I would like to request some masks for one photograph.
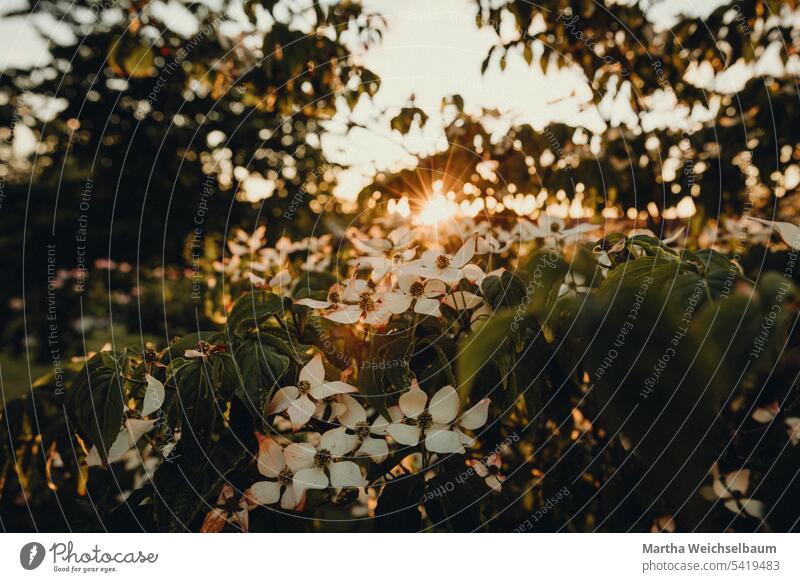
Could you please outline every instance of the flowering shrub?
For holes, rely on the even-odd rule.
[[[264,245],[265,229],[236,234],[209,280],[212,318],[219,326],[174,339],[166,346],[114,346],[72,364],[69,375],[39,379],[32,397],[8,404],[3,421],[4,503],[29,503],[38,514],[57,506],[65,523],[122,530],[183,531],[341,529],[392,531],[557,530],[794,529],[798,521],[798,431],[795,268],[798,244],[789,225],[752,225],[767,235],[748,241],[748,257],[757,252],[773,269],[748,272],[737,224],[711,248],[692,250],[682,229],[662,241],[651,231],[630,232],[543,215],[535,223],[522,219],[510,226],[456,218],[433,227],[412,225],[390,215],[361,230]],[[769,243],[773,230],[784,242]]]

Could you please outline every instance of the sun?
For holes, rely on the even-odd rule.
[[[428,226],[432,226],[446,221],[454,216],[458,211],[458,205],[453,201],[448,199],[441,194],[435,194],[429,197],[422,207],[417,216],[417,220],[422,224]]]

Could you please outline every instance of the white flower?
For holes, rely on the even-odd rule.
[[[286,464],[283,449],[277,441],[268,437],[262,437],[259,443],[258,470],[267,480],[254,483],[247,492],[247,496],[256,503],[263,505],[270,505],[280,501],[281,508],[289,510],[295,508],[301,503],[302,499],[295,496],[295,490],[293,486],[293,472]]]
[[[410,389],[399,398],[399,406],[405,418],[390,425],[387,432],[398,443],[409,446],[416,446],[423,437],[425,446],[428,451],[436,453],[464,453],[464,444],[471,444],[471,439],[462,433],[459,428],[474,430],[484,425],[487,419],[489,400],[485,399],[469,410],[454,424],[461,407],[459,396],[452,386],[444,386],[432,397],[429,404],[427,395],[414,380]]]
[[[252,285],[259,287],[268,287],[284,289],[290,286],[292,282],[292,277],[290,271],[286,268],[279,271],[272,277],[268,280],[266,278],[250,273],[248,276]]]
[[[398,291],[383,294],[384,305],[395,313],[403,313],[408,310],[413,302],[415,313],[437,317],[441,317],[438,298],[446,292],[446,286],[440,281],[432,279],[425,282],[415,275],[406,274],[399,277],[398,284]]]
[[[465,269],[475,254],[476,248],[476,237],[470,237],[458,251],[453,256],[437,250],[428,250],[423,253],[421,259],[398,269],[404,274],[411,274],[430,279],[437,279],[447,284],[455,284],[465,277]]]
[[[130,418],[126,420],[122,429],[111,446],[107,451],[107,460],[109,464],[120,460],[130,449],[134,447],[138,440],[153,429],[157,421],[155,420],[143,420],[134,418]],[[102,459],[100,453],[96,445],[90,449],[86,459],[87,466],[102,466]]]
[[[796,250],[800,250],[800,227],[787,222],[770,221],[754,217],[747,216],[748,219],[766,226],[776,231],[787,245]]]
[[[324,318],[343,324],[355,324],[362,320],[366,324],[379,327],[387,324],[392,315],[403,312],[402,305],[398,304],[395,297],[390,293],[374,293],[370,291],[361,292],[357,304],[341,304],[334,310],[324,314]]]
[[[712,469],[713,480],[712,489],[717,498],[723,501],[726,508],[730,511],[737,514],[742,513],[755,518],[762,518],[764,506],[762,502],[754,499],[744,497],[749,486],[750,473],[749,469],[743,469],[720,476],[715,465]]]
[[[473,460],[471,464],[477,475],[485,480],[486,485],[496,492],[502,491],[502,483],[506,478],[499,473],[502,463],[502,459],[500,455],[496,453],[492,453],[483,460]]]
[[[368,485],[356,463],[341,459],[358,445],[358,439],[355,435],[349,434],[344,426],[323,433],[317,448],[308,443],[291,443],[284,450],[284,455],[287,466],[293,471],[293,485],[296,499],[300,499],[307,489],[324,489],[328,487],[363,487]]]
[[[355,392],[357,388],[340,381],[333,381],[325,382],[324,377],[324,368],[321,357],[318,353],[300,372],[297,386],[289,386],[279,389],[271,401],[268,408],[268,414],[277,414],[288,410],[288,414],[295,431],[307,423],[316,411],[318,402],[336,394]]]
[[[387,434],[389,422],[380,415],[371,425],[367,420],[367,413],[363,406],[351,396],[343,395],[342,400],[347,410],[339,415],[339,421],[359,438],[359,445],[355,452],[356,456],[362,455],[368,456],[377,463],[383,462],[388,456],[388,446],[384,438],[374,438],[370,435],[377,435],[382,437]]]
[[[558,242],[565,244],[573,242],[581,238],[585,234],[597,230],[599,226],[586,223],[582,223],[570,228],[565,228],[565,221],[561,218],[546,214],[539,217],[537,227],[528,221],[523,219],[519,221],[512,232],[515,236],[519,237],[521,241],[526,242],[536,239],[544,239],[546,244],[551,245]]]
[[[234,240],[227,241],[229,249],[234,256],[241,256],[254,253],[264,245],[264,236],[266,232],[266,226],[262,225],[255,229],[252,236],[248,236],[244,230],[240,229],[236,230]]]

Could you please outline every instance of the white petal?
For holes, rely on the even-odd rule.
[[[378,435],[386,435],[390,423],[380,414],[374,421],[371,426],[370,433]]]
[[[307,395],[303,395],[291,403],[288,409],[288,414],[294,430],[296,430],[305,425],[312,417],[316,410],[316,403],[309,399]]]
[[[268,414],[275,414],[283,412],[290,406],[292,402],[298,398],[299,392],[296,386],[287,386],[277,391],[270,402],[268,409]]]
[[[501,492],[502,488],[501,482],[496,475],[491,475],[485,479],[486,484],[492,489],[497,492]]]
[[[725,477],[725,483],[728,490],[738,492],[742,494],[746,493],[748,487],[750,475],[749,469],[742,469],[733,473],[728,473]]]
[[[300,499],[308,489],[323,489],[327,488],[329,483],[327,478],[322,469],[314,467],[300,470],[294,474],[293,481],[293,485],[295,498]]]
[[[441,317],[440,304],[438,300],[422,297],[418,298],[414,308],[415,313],[437,317]]]
[[[421,263],[425,268],[434,270],[438,270],[437,263],[437,258],[445,253],[435,250],[428,250],[422,253],[421,259]]]
[[[351,461],[342,461],[340,462],[333,462],[329,467],[331,485],[335,487],[362,487],[368,485],[361,473],[360,468],[357,464]]]
[[[411,389],[400,396],[398,405],[407,418],[416,418],[425,409],[425,405],[427,401],[427,394],[416,386],[412,385]]]
[[[388,456],[389,451],[388,446],[385,440],[371,437],[367,437],[363,441],[361,445],[356,452],[356,455],[360,455],[369,456],[374,462],[379,463],[383,462]]]
[[[262,481],[253,484],[249,490],[249,497],[257,503],[261,505],[270,505],[277,502],[280,497],[281,484],[275,481]]]
[[[277,478],[280,472],[285,466],[285,461],[282,447],[276,440],[268,437],[263,437],[259,443],[259,451],[257,460],[257,464],[259,472],[266,477],[273,478]]]
[[[329,381],[314,387],[310,390],[310,394],[315,398],[319,400],[338,394],[344,394],[357,392],[357,388],[344,382],[338,381]]]
[[[333,304],[327,301],[321,301],[309,298],[305,298],[296,301],[295,304],[305,306],[314,309],[325,309],[332,306]]]
[[[476,283],[480,285],[482,281],[486,278],[486,276],[483,271],[478,265],[471,265],[465,265],[461,270],[461,271],[470,283]]]
[[[124,431],[128,436],[128,441],[129,445],[128,449],[134,446],[141,437],[153,429],[157,421],[155,420],[145,420],[132,418],[127,420],[126,419]]]
[[[321,355],[317,353],[310,362],[304,366],[299,375],[299,380],[309,382],[312,387],[318,386],[324,382],[324,377],[325,373]]]
[[[269,282],[270,287],[283,287],[290,284],[292,279],[291,275],[288,270],[284,269],[277,273]]]
[[[391,311],[385,310],[376,310],[367,314],[364,319],[364,322],[371,326],[381,327],[387,324],[391,317],[393,315]]]
[[[433,298],[438,297],[445,294],[447,289],[446,285],[441,281],[433,279],[427,281],[424,288],[424,296],[428,298]]]
[[[489,475],[489,471],[483,463],[479,461],[473,461],[472,467],[477,475],[482,478]]]
[[[420,281],[419,277],[409,274],[401,274],[398,279],[398,288],[404,293],[408,294],[413,284]]]
[[[443,454],[454,453],[465,453],[464,449],[457,434],[453,431],[441,429],[431,429],[426,436],[425,443],[426,449],[431,452]]]
[[[463,414],[459,423],[461,427],[470,430],[475,430],[485,425],[488,418],[488,411],[490,400],[487,398],[482,400]]]
[[[197,350],[193,349],[187,349],[189,350],[185,350],[184,355],[185,358],[204,358],[205,354]]]
[[[354,450],[358,443],[358,438],[354,435],[346,433],[346,427],[339,427],[339,428],[328,431],[322,435],[321,441],[319,447],[320,450],[325,449],[329,451],[333,457],[340,457]]]
[[[451,262],[453,266],[459,269],[468,264],[475,254],[476,246],[476,238],[471,236],[455,254]]]
[[[165,398],[165,389],[163,384],[152,376],[146,373],[145,378],[147,382],[147,386],[145,392],[143,401],[142,416],[148,416],[161,408]]]
[[[435,393],[432,398],[429,407],[429,411],[435,423],[447,424],[451,423],[459,413],[461,405],[459,396],[452,386],[445,386]]]
[[[342,396],[342,402],[346,409],[344,413],[338,415],[338,419],[342,425],[352,429],[354,429],[357,423],[366,421],[367,415],[363,406],[353,397],[346,394]]]
[[[332,321],[343,324],[356,324],[360,319],[362,313],[360,307],[353,305],[355,306],[347,306],[339,310],[328,313],[324,317]]]
[[[299,503],[298,502],[295,496],[294,486],[290,486],[285,488],[284,492],[281,498],[281,503],[280,505],[282,509],[291,510],[296,508]]]
[[[284,450],[284,455],[286,463],[291,470],[296,473],[296,472],[313,466],[314,457],[316,453],[315,447],[308,443],[290,443]]]
[[[420,432],[419,427],[402,424],[391,424],[387,430],[388,433],[397,443],[408,446],[416,446],[419,442]]]
[[[464,278],[464,274],[462,270],[451,267],[440,270],[436,272],[435,277],[448,284],[454,284],[458,282],[463,278]]]
[[[748,499],[743,499],[739,502],[742,508],[742,511],[748,515],[755,518],[762,518],[764,514],[764,504],[760,501],[750,498],[746,498]]]
[[[380,308],[387,310],[394,314],[400,314],[404,313],[409,309],[412,299],[412,297],[403,293],[395,292],[389,292],[381,295],[380,300]]]

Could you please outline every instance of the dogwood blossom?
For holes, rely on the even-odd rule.
[[[278,390],[268,406],[268,414],[276,414],[287,411],[295,431],[304,425],[312,418],[320,401],[336,394],[348,393],[358,391],[355,387],[340,381],[324,381],[325,372],[321,356],[318,354],[300,370],[298,385],[294,386],[287,386]]]
[[[405,418],[389,425],[387,432],[396,442],[409,446],[416,446],[423,438],[426,450],[436,453],[463,453],[465,444],[471,443],[471,439],[461,432],[460,428],[474,430],[484,425],[487,419],[489,400],[485,399],[469,410],[456,422],[461,406],[458,394],[452,386],[446,386],[437,391],[428,404],[428,397],[415,380],[409,390],[399,397],[399,406]]]
[[[254,483],[247,492],[249,498],[260,505],[270,505],[280,501],[281,508],[289,510],[295,509],[303,500],[296,497],[293,482],[294,475],[292,471],[286,464],[283,447],[274,439],[269,437],[261,437],[259,441],[259,452],[257,460],[258,470],[267,479]]]
[[[309,443],[291,443],[284,450],[284,455],[287,466],[293,471],[293,485],[296,499],[300,499],[307,489],[324,489],[328,487],[362,487],[367,485],[358,464],[343,458],[355,449],[359,441],[357,436],[349,433],[344,426],[324,432],[317,447]]]

